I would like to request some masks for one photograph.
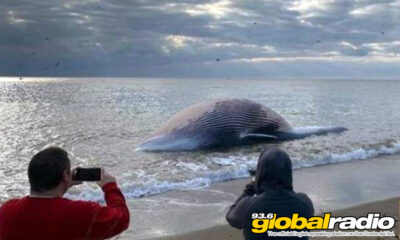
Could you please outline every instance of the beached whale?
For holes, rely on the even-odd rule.
[[[294,139],[298,139],[313,135],[321,135],[329,133],[338,133],[348,130],[343,127],[320,127],[292,128],[288,122],[281,116],[273,110],[261,104],[245,99],[220,99],[216,100],[206,101],[187,108],[179,112],[173,117],[161,128],[150,135],[137,149],[144,151],[188,151],[206,149],[217,147],[222,147],[242,145],[260,142],[289,140]]]

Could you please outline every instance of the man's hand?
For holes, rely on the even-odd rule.
[[[82,181],[71,180],[70,184],[68,188],[71,188],[73,186],[82,184]],[[77,168],[74,168],[72,171],[71,175],[71,179],[73,179],[76,174]]]
[[[109,174],[102,168],[101,171],[101,180],[96,183],[101,187],[102,187],[108,183],[116,182],[116,179],[112,176]]]

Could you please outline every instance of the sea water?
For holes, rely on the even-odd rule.
[[[258,156],[264,148],[274,145],[286,150],[292,159],[294,168],[301,168],[352,161],[359,161],[377,156],[400,153],[400,82],[387,80],[278,80],[256,79],[162,79],[127,78],[22,78],[0,78],[0,202],[13,197],[19,197],[28,193],[27,167],[30,160],[35,153],[48,146],[59,146],[67,150],[74,166],[90,167],[101,166],[116,176],[127,199],[143,197],[173,190],[203,188],[215,182],[227,181],[248,176],[248,170],[255,168]],[[158,128],[177,112],[195,103],[216,98],[245,98],[261,103],[277,111],[294,127],[302,127],[303,132],[318,126],[345,126],[350,130],[340,134],[332,134],[273,144],[266,143],[248,146],[192,152],[151,153],[134,150],[154,130]],[[95,185],[74,188],[67,197],[101,201],[103,195]]]

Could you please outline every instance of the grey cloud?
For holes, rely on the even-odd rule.
[[[135,0],[101,1],[93,0],[67,1],[45,0],[38,2],[15,0],[4,0],[0,8],[0,75],[38,75],[177,76],[187,76],[191,74],[195,77],[214,75],[259,75],[269,75],[282,76],[279,71],[297,76],[301,73],[319,75],[332,65],[344,67],[355,61],[354,66],[365,69],[356,62],[374,61],[372,57],[394,58],[398,63],[400,50],[399,39],[400,1],[389,0],[379,1],[347,1],[337,0],[321,1],[313,6],[314,1],[241,1],[221,0],[163,1]],[[278,63],[271,61],[263,63],[252,63],[251,59],[286,58],[288,62],[282,61]],[[317,68],[308,61],[301,58],[326,58],[326,62],[316,61],[321,67]],[[346,62],[330,59],[332,56],[353,59]],[[238,62],[234,63],[236,59],[250,59],[245,63]],[[397,69],[385,73],[399,74]],[[294,65],[293,58],[300,59]],[[60,61],[60,66],[53,66]]]

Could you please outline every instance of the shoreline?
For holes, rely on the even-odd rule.
[[[227,209],[236,199],[250,178],[245,178],[226,182],[216,183],[206,188],[168,192],[163,194],[137,199],[127,199],[131,212],[131,226],[127,231],[120,235],[118,239],[173,239],[184,234],[189,234],[207,229],[207,231],[216,227],[227,227],[225,220]],[[392,181],[398,178],[398,169],[400,169],[400,158],[397,154],[369,159],[309,168],[297,169],[293,172],[294,186],[295,192],[305,192],[313,201],[316,214],[331,211],[335,212],[368,203],[373,203],[389,199],[400,197],[400,181]],[[230,233],[235,232],[233,228],[228,227]]]

